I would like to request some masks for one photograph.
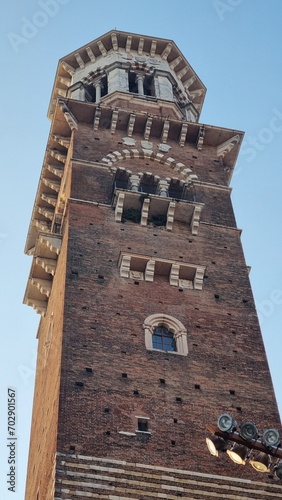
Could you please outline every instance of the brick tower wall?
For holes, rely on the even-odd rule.
[[[249,467],[238,467],[224,457],[217,460],[210,456],[205,444],[205,426],[220,413],[228,411],[240,421],[253,420],[262,426],[279,425],[279,419],[240,239],[240,232],[236,227],[228,189],[218,186],[227,184],[226,173],[213,155],[212,147],[200,152],[189,146],[182,148],[173,143],[170,155],[191,168],[202,182],[212,182],[214,186],[195,186],[196,200],[205,203],[198,236],[193,236],[187,224],[175,221],[172,231],[149,224],[145,227],[130,221],[116,223],[111,203],[113,192],[113,175],[108,167],[88,162],[98,162],[110,151],[122,149],[122,135],[115,134],[114,140],[106,130],[94,136],[90,127],[82,126],[75,138],[71,182],[71,198],[68,205],[67,218],[69,226],[63,340],[58,442],[58,450],[67,456],[85,456],[150,466],[192,471],[205,474],[212,468],[212,474],[256,480],[258,475]],[[182,289],[169,285],[167,276],[156,275],[152,283],[121,278],[118,263],[121,252],[177,261],[206,267],[202,290]],[[145,346],[143,324],[148,315],[162,313],[178,318],[188,330],[188,356],[147,350]],[[164,178],[172,175],[170,168],[146,158],[122,161],[115,166],[129,169],[133,172],[149,171]],[[135,434],[138,416],[149,417],[149,435]]]

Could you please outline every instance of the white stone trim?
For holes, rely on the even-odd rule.
[[[171,201],[169,204],[167,212],[167,218],[166,229],[170,231],[172,230],[174,219],[175,210],[176,206],[176,202]]]
[[[239,134],[236,134],[236,135],[224,142],[220,144],[217,148],[217,157],[222,158],[224,158],[233,148],[237,143],[238,145],[240,141],[240,137]]]
[[[122,218],[123,211],[123,207],[125,196],[125,194],[123,193],[119,193],[118,198],[115,209],[115,221],[117,222],[121,222]]]
[[[146,149],[146,151],[143,146],[142,149],[138,149],[135,147],[128,150],[129,149],[124,149],[119,152],[108,153],[101,161],[109,166],[118,161],[126,160],[132,158],[137,158],[142,159],[145,157],[151,160],[159,162],[164,164],[168,166],[177,172],[183,175],[188,182],[199,181],[198,176],[191,172],[193,171],[182,163],[178,162],[172,157],[165,158],[165,155],[161,155],[160,153],[155,153],[151,150]],[[93,130],[96,130],[95,125]],[[162,140],[164,141],[164,137]]]
[[[145,198],[142,205],[141,214],[141,220],[140,222],[141,226],[146,226],[147,224],[148,219],[150,202],[150,198]]]
[[[126,436],[135,437],[136,435],[136,433],[135,432],[119,431],[118,430],[118,434]]]
[[[195,237],[198,233],[200,221],[200,218],[203,206],[198,205],[196,206],[195,206],[191,222],[190,226],[192,235],[195,235]]]
[[[145,333],[145,345],[147,350],[153,350],[152,337],[155,328],[159,326],[163,326],[167,328],[174,336],[176,342],[177,350],[172,354],[184,355],[188,355],[187,331],[183,324],[177,319],[169,315],[161,313],[157,313],[149,316],[145,320],[143,326]]]
[[[119,260],[120,276],[124,278],[141,279],[149,282],[153,282],[155,277],[155,267],[157,262],[163,263],[164,262],[170,265],[170,270],[167,278],[170,285],[187,289],[202,290],[203,284],[203,280],[206,267],[198,265],[198,266],[190,264],[189,263],[157,258],[153,259],[151,257],[142,255],[125,253],[122,252]],[[186,270],[193,271],[193,281],[186,278],[180,278],[181,274]],[[144,272],[142,271],[138,271],[132,264],[132,258],[140,262],[139,264],[143,263]]]

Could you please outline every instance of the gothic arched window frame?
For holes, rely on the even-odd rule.
[[[187,331],[184,325],[177,319],[169,315],[160,313],[148,316],[145,320],[143,326],[145,333],[145,346],[147,350],[163,352],[176,355],[182,355],[186,356],[188,354]],[[176,344],[176,350],[166,351],[167,350],[155,349],[153,346],[153,338],[154,332],[156,328],[161,326],[165,327],[168,331],[172,333]]]

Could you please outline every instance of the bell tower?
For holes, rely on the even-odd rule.
[[[26,500],[63,500],[89,498],[116,500],[164,498],[266,500],[282,498],[282,451],[280,447],[280,421],[238,229],[231,204],[229,184],[243,137],[243,132],[200,123],[200,119],[206,88],[173,41],[118,31],[111,31],[60,60],[48,112],[51,127],[25,250],[33,258],[24,301],[42,315],[38,332],[38,355],[26,492]],[[240,446],[241,461],[234,462]]]

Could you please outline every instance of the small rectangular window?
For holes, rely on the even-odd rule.
[[[150,434],[149,429],[149,420],[151,420],[147,417],[136,416],[137,420],[137,428],[136,432],[143,432],[149,434]]]
[[[148,432],[148,422],[149,421],[145,420],[138,419],[138,431],[147,432]]]

